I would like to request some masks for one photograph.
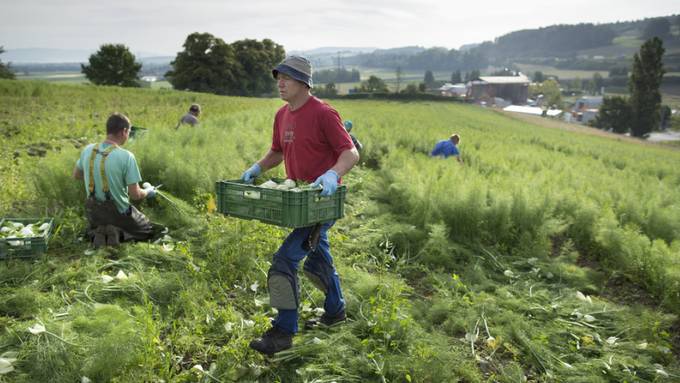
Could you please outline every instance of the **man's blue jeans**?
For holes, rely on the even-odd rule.
[[[279,249],[274,255],[274,260],[279,259],[285,261],[293,271],[297,272],[299,264],[310,252],[302,248],[306,241],[314,226],[301,228],[294,229],[285,240]],[[338,274],[333,266],[333,271],[324,304],[324,310],[329,315],[334,315],[344,309],[345,303],[342,293]],[[273,323],[273,325],[292,334],[298,333],[298,309],[288,310],[279,309],[278,314]],[[316,254],[322,256],[330,266],[333,264],[327,232],[335,221],[326,223],[321,226],[319,243],[315,250]]]

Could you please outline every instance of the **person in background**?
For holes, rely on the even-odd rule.
[[[434,157],[435,156],[441,156],[445,158],[452,156],[456,157],[457,161],[462,164],[463,163],[457,146],[460,142],[460,138],[458,134],[452,134],[449,139],[437,142],[435,146],[430,155]]]
[[[189,109],[188,113],[183,116],[177,124],[176,129],[177,129],[183,124],[187,124],[193,126],[197,125],[199,122],[199,117],[201,113],[201,108],[199,104],[192,104]]]
[[[73,178],[84,181],[87,197],[85,208],[89,224],[88,233],[95,248],[106,245],[114,246],[125,240],[148,240],[154,235],[154,226],[147,217],[130,204],[130,197],[134,200],[149,199],[155,197],[156,191],[151,185],[143,189],[137,184],[142,180],[134,154],[120,147],[128,141],[131,125],[130,120],[124,114],[114,113],[108,119],[106,125],[106,138],[102,143],[89,145],[82,151],[73,171]]]
[[[336,110],[310,93],[312,86],[312,70],[310,62],[305,58],[298,56],[290,56],[273,69],[272,73],[277,82],[280,97],[287,102],[275,115],[271,147],[263,157],[242,174],[242,180],[249,184],[261,173],[284,162],[287,178],[309,182],[316,186],[321,185],[323,189],[320,194],[326,196],[334,194],[342,178],[359,160],[359,155]],[[250,347],[263,354],[270,355],[292,347],[292,337],[298,332],[299,284],[297,274],[299,263],[304,260],[303,272],[325,294],[324,313],[320,318],[306,323],[305,327],[330,326],[346,320],[345,301],[341,290],[339,277],[334,266],[327,232],[335,222],[329,222],[306,227],[293,229],[273,257],[267,280],[271,306],[277,309],[278,313],[272,324],[272,328],[250,343]]]
[[[350,136],[355,147],[359,152],[363,149],[363,146],[359,140],[352,134],[351,133],[352,127],[353,129],[353,124],[351,120],[345,120],[344,123],[345,130],[347,131]]]

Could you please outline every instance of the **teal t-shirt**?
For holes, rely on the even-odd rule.
[[[127,186],[141,181],[141,175],[134,154],[124,149],[118,147],[109,154],[105,162],[105,171],[108,181],[111,195],[120,213],[125,213],[129,208],[130,204]],[[78,160],[76,165],[84,174],[84,184],[87,195],[89,195],[90,159],[93,148],[97,145],[100,152],[112,145],[104,142],[100,144],[90,144],[83,150]],[[101,154],[97,154],[94,164],[95,198],[101,201],[107,200],[102,189],[102,182],[100,172]]]

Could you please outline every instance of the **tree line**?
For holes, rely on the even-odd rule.
[[[249,39],[239,40],[227,45],[222,39],[209,34],[196,32],[189,35],[183,45],[183,49],[170,64],[170,70],[165,73],[165,77],[175,89],[211,93],[223,95],[258,96],[274,93],[275,83],[270,69],[284,59],[285,53],[283,46],[267,39],[261,41]],[[112,85],[130,87],[138,86],[142,64],[136,61],[135,57],[126,46],[119,44],[103,44],[96,53],[90,56],[87,64],[81,64],[81,70],[92,83],[99,85]]]
[[[337,69],[332,69],[315,71],[313,75],[315,82],[322,83],[339,83],[356,82],[360,81],[360,72],[356,69],[348,70],[344,68],[339,68]]]
[[[576,51],[608,45],[617,34],[607,25],[597,25],[585,23],[574,25],[559,25],[536,29],[515,31],[499,37],[493,43],[489,42],[483,44],[476,48],[488,57],[499,58],[535,56],[572,56]]]
[[[464,51],[436,47],[419,51],[415,53],[411,50],[377,50],[371,53],[361,54],[344,59],[347,64],[369,67],[399,67],[403,69],[414,70],[426,68],[439,71],[451,71],[458,70],[467,71],[484,68],[488,65],[488,61],[482,52],[476,50]]]

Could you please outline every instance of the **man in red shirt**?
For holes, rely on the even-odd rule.
[[[284,162],[287,178],[299,181],[312,182],[323,187],[321,195],[332,195],[336,190],[342,176],[348,172],[359,160],[359,155],[343,125],[340,116],[331,106],[311,95],[310,90],[312,86],[311,65],[307,59],[297,56],[289,56],[271,72],[277,81],[280,97],[288,103],[275,114],[272,144],[266,155],[243,173],[242,178],[245,182],[251,182],[263,172]],[[333,264],[327,232],[334,222],[328,222],[318,227],[318,245],[309,249],[308,239],[316,234],[313,226],[293,230],[273,257],[272,265],[268,273],[268,285],[271,306],[278,310],[278,314],[272,324],[272,328],[250,343],[250,347],[264,354],[270,355],[292,347],[292,337],[298,330],[299,289],[297,275],[298,263],[306,258],[303,268],[305,275],[326,294],[324,305],[325,312],[318,322],[326,327],[346,320],[345,306],[338,275]]]

